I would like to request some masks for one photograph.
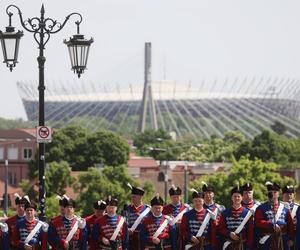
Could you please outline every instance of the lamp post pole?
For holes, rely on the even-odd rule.
[[[184,202],[187,203],[188,201],[187,186],[187,177],[188,163],[189,162],[185,161],[184,170]]]
[[[4,61],[10,69],[12,71],[17,62],[19,41],[24,32],[19,31],[14,33],[15,28],[11,24],[11,20],[13,13],[9,10],[13,8],[17,10],[22,27],[27,31],[34,34],[33,36],[38,45],[39,55],[37,58],[39,71],[39,83],[38,87],[39,95],[39,120],[38,122],[39,126],[45,126],[45,107],[44,94],[45,90],[44,71],[44,67],[46,59],[44,55],[45,46],[49,40],[51,35],[58,32],[63,29],[63,28],[71,16],[76,15],[80,18],[75,23],[77,26],[77,34],[70,38],[70,41],[63,41],[68,46],[72,65],[72,69],[79,77],[85,71],[90,44],[93,42],[93,39],[85,40],[83,35],[79,35],[79,26],[82,21],[82,15],[76,12],[69,14],[62,23],[50,18],[45,18],[45,11],[43,3],[40,12],[40,17],[35,17],[24,20],[20,9],[15,5],[9,5],[6,10],[6,12],[9,17],[9,25],[6,29],[6,32],[0,31],[0,36],[4,57]],[[40,220],[46,221],[45,210],[46,195],[45,190],[45,142],[39,142],[38,151],[39,188],[39,198]],[[15,47],[13,51],[7,51],[10,47],[8,43],[12,43],[15,38]]]
[[[4,212],[6,216],[8,213],[8,161],[6,158],[5,163],[5,183],[4,198]]]

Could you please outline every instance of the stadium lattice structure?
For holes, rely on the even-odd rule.
[[[152,81],[153,97],[156,111],[158,127],[169,131],[173,131],[180,137],[208,138],[213,135],[222,136],[228,131],[239,130],[248,138],[252,138],[263,130],[269,128],[275,121],[279,121],[286,126],[287,130],[286,134],[291,137],[299,137],[300,133],[299,113],[300,109],[300,87],[299,80],[291,79],[270,79],[256,78],[246,79],[204,81],[197,85],[188,84],[182,85],[172,81]],[[143,93],[143,85],[130,85],[126,87],[103,85],[92,83],[79,83],[70,85],[53,83],[48,83],[45,95],[45,119],[47,124],[55,127],[59,127],[74,124],[82,125],[91,130],[107,129],[126,134],[130,134],[137,131]],[[37,83],[28,82],[18,82],[17,86],[24,105],[28,120],[36,122],[38,118],[38,102]]]

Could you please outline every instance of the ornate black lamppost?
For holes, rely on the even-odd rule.
[[[20,22],[23,28],[27,31],[33,33],[33,36],[38,45],[39,51],[39,55],[37,58],[39,70],[39,84],[38,88],[39,92],[39,126],[45,126],[44,109],[44,93],[45,89],[44,80],[44,66],[46,59],[44,55],[45,46],[49,40],[51,34],[58,33],[65,25],[71,16],[76,15],[80,18],[75,23],[77,26],[77,34],[70,38],[69,41],[64,40],[64,42],[68,47],[70,57],[71,61],[72,69],[79,77],[85,71],[90,46],[94,39],[86,40],[83,35],[79,34],[79,26],[82,21],[82,16],[78,13],[70,13],[65,19],[63,23],[61,23],[51,18],[45,18],[44,15],[45,14],[44,5],[41,6],[40,17],[35,17],[24,20],[20,9],[14,5],[9,5],[6,10],[6,12],[9,18],[9,25],[4,32],[0,31],[0,38],[4,57],[4,61],[11,72],[18,61],[19,43],[24,31],[15,31],[15,27],[13,27],[11,21],[13,14],[10,10],[14,8],[18,11]],[[45,189],[45,143],[39,143],[38,154],[39,180],[39,193],[40,215],[41,220],[45,221],[45,202],[46,198]]]

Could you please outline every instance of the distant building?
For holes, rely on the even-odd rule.
[[[24,129],[20,129],[0,130],[0,180],[4,182],[5,180],[5,163],[7,159],[8,165],[8,184],[15,187],[19,185],[19,184],[23,179],[27,179],[28,175],[28,163],[34,156],[37,150],[36,136],[35,134],[36,128],[28,128]]]
[[[152,183],[155,187],[156,191],[160,193],[164,193],[165,179],[165,174],[167,174],[168,182],[168,190],[172,184],[184,189],[184,175],[187,170],[187,183],[188,183],[203,175],[212,174],[225,170],[223,163],[202,163],[179,161],[168,161],[170,162],[162,161],[163,162],[156,161],[151,157],[144,157],[136,156],[132,154],[128,163],[128,170],[129,174],[135,178],[139,179],[142,184],[143,184],[147,181]]]

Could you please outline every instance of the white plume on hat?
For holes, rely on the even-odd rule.
[[[70,199],[70,197],[69,197],[65,194],[64,193],[63,198],[69,201]]]
[[[14,197],[21,199],[22,198],[18,193],[14,193]]]
[[[193,192],[199,193],[196,189],[192,188],[191,187],[190,191]]]
[[[127,183],[127,185],[132,191],[133,188],[131,184],[129,183]]]
[[[22,198],[26,199],[29,203],[31,203],[29,198],[28,195],[26,195]]]
[[[160,196],[159,192],[158,194],[157,192],[155,196],[157,197],[155,198],[157,198],[161,197]]]
[[[268,181],[264,184],[267,185],[273,185],[273,183],[269,181]]]
[[[173,183],[172,186],[171,186],[173,190],[177,190],[177,189]]]
[[[102,200],[98,201],[98,203],[99,207],[102,203],[106,205],[106,202]]]
[[[201,184],[206,185],[204,186],[208,186],[208,184],[206,182],[202,181],[201,180]]]
[[[59,195],[56,195],[56,199],[61,200],[63,199],[63,197]]]

